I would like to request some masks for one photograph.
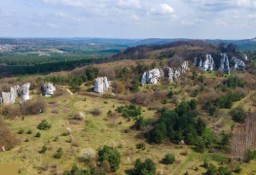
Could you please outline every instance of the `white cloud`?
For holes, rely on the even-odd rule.
[[[256,7],[256,3],[255,0],[235,0],[237,1],[237,5],[243,7],[251,8],[255,8]]]
[[[86,1],[84,0],[43,0],[43,2],[50,4],[61,5],[66,6],[81,7],[86,7]]]
[[[168,4],[160,4],[158,5],[153,5],[150,10],[150,13],[154,15],[174,15],[174,11],[173,7]]]

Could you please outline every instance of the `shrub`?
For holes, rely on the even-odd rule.
[[[141,107],[137,106],[133,104],[132,104],[128,106],[127,105],[125,106],[121,106],[116,109],[117,112],[121,113],[123,117],[130,118],[134,118],[140,115],[141,115]]]
[[[136,148],[139,149],[140,149],[144,150],[146,147],[145,143],[138,143],[137,145],[136,143]]]
[[[41,133],[39,132],[38,131],[35,135],[35,137],[39,137],[37,138],[41,137]]]
[[[175,160],[175,156],[172,154],[166,154],[164,158],[163,158],[161,162],[164,164],[169,165],[169,164],[173,164]]]
[[[53,156],[55,159],[60,159],[63,155],[63,149],[62,148],[58,148],[58,150],[56,152]]]
[[[237,108],[233,110],[230,112],[230,113],[232,117],[232,118],[235,122],[244,123],[247,116],[246,112],[241,108]]]
[[[143,130],[143,129],[148,126],[153,122],[149,119],[144,119],[144,118],[140,116],[140,117],[137,118],[135,123],[133,127],[134,128],[137,130]]]
[[[205,103],[204,108],[205,109],[209,112],[210,115],[213,115],[215,111],[219,108],[226,108],[228,109],[232,107],[233,103],[238,101],[242,99],[243,98],[243,94],[239,93],[229,93],[223,96],[218,97],[215,101],[209,101]]]
[[[97,116],[101,115],[101,112],[99,108],[95,108],[90,112],[93,116]]]
[[[147,105],[151,103],[153,99],[151,95],[152,94],[142,92],[138,92],[136,93],[132,96],[130,101],[133,103],[140,105]]]
[[[131,87],[130,88],[131,92],[137,92],[139,90],[140,82],[137,80],[133,80],[131,83]]]
[[[156,122],[154,124],[153,129],[146,133],[146,137],[149,142],[152,143],[152,142],[157,143],[162,143],[164,139],[170,138],[168,139],[174,143],[178,143],[182,140],[189,144],[193,144],[197,137],[198,136],[202,135],[202,134],[206,127],[203,121],[198,118],[196,112],[191,109],[195,108],[194,105],[191,105],[191,102],[187,102],[183,101],[173,110],[172,111],[165,109],[160,110],[160,119]]]
[[[29,130],[25,133],[29,134],[32,134],[32,130]]]
[[[228,87],[230,88],[234,88],[239,87],[243,88],[245,84],[245,82],[244,82],[237,77],[235,76],[230,76],[226,81],[225,80],[223,84]]]
[[[73,165],[72,169],[70,171],[66,171],[62,174],[65,175],[106,175],[106,173],[101,170],[94,168],[87,170],[80,169],[76,166],[78,165]]]
[[[5,150],[9,150],[13,148],[17,143],[17,142],[14,136],[9,129],[9,127],[8,129],[6,125],[0,118],[0,144],[1,148],[0,146],[0,151],[2,151],[2,146],[4,146]]]
[[[46,130],[52,127],[51,126],[47,121],[48,120],[43,119],[45,120],[43,120],[38,124],[37,128],[41,130]]]
[[[22,129],[18,129],[20,130],[16,133],[19,134],[23,134],[24,132],[24,130]]]
[[[248,163],[252,160],[255,160],[256,158],[256,151],[247,150],[247,152],[245,154],[245,162],[249,162]]]
[[[39,152],[40,154],[44,154],[47,150],[47,147],[44,145]]]
[[[235,173],[241,173],[242,169],[239,165],[233,170]]]
[[[8,106],[4,106],[1,110],[1,113],[2,115],[7,117],[13,119],[16,117],[21,115],[21,113],[20,108],[13,105],[6,105]]]
[[[242,94],[234,93],[229,93],[226,95],[222,96],[218,98],[217,98],[216,102],[217,106],[219,106],[221,108],[231,108],[234,101],[235,102],[241,100],[241,99],[243,96]]]
[[[85,71],[85,74],[88,80],[91,81],[93,80],[98,76],[99,70],[98,68],[90,66],[88,66]]]
[[[134,165],[134,169],[132,170],[132,174],[135,175],[155,175],[156,173],[156,168],[155,164],[151,159],[147,159],[143,162],[139,159],[137,159]]]
[[[115,82],[111,83],[112,89],[113,87],[113,91],[115,94],[119,94],[124,92],[125,90],[125,86],[123,82],[117,81],[113,81]]]
[[[23,115],[33,115],[38,114],[44,112],[46,108],[46,104],[44,100],[40,98],[39,99],[31,101],[27,101],[22,104],[21,106],[21,110]]]
[[[121,160],[121,157],[119,151],[115,148],[110,147],[106,146],[103,147],[103,148],[99,150],[98,154],[99,158],[99,160],[101,163],[102,165],[103,161],[107,161],[108,162],[110,166],[110,170],[114,172],[118,170]]]

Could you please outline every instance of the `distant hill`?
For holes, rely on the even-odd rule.
[[[153,38],[149,38],[147,39],[141,40],[134,43],[135,46],[144,45],[159,45],[166,44],[177,41],[182,40],[188,40],[186,39],[167,39]]]
[[[216,53],[217,53],[217,48],[213,45],[207,42],[208,41],[198,40],[183,40],[179,41],[174,41],[170,43],[166,44],[156,45],[146,45],[140,46],[130,47],[111,57],[115,60],[118,59],[137,59],[158,58],[168,58],[172,57],[181,58],[181,57],[186,59],[189,58],[194,57],[199,55],[197,54]]]
[[[240,51],[256,51],[256,38],[252,38],[254,39],[237,40],[206,40],[210,43],[214,44],[218,44],[223,42],[226,43],[230,43],[235,44]]]

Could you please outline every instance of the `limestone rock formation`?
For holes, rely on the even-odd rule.
[[[247,54],[244,53],[242,57],[244,61],[248,61],[249,60]]]
[[[211,54],[206,54],[205,58],[195,58],[194,65],[200,68],[201,70],[206,71],[212,71],[214,69],[214,65],[215,63],[213,58]]]
[[[225,73],[230,74],[230,68],[229,59],[226,53],[221,53],[220,56],[221,56],[220,59],[220,64],[218,69],[220,72],[224,72]]]
[[[141,83],[142,85],[147,84],[152,84],[156,85],[157,84],[159,79],[163,76],[163,71],[157,68],[150,70],[143,73],[143,75],[141,79]]]
[[[245,62],[240,59],[239,59],[235,57],[233,57],[230,61],[230,63],[232,66],[234,70],[241,70],[241,71],[245,70]]]
[[[27,84],[24,84],[19,88],[18,93],[19,96],[22,101],[26,101],[30,99],[29,93],[30,83],[25,83]]]
[[[179,78],[189,70],[189,65],[188,61],[184,61],[181,65],[181,66],[177,68],[173,68],[167,67],[166,71],[167,69],[167,71],[166,75],[168,79],[170,82],[170,83]]]
[[[50,96],[54,95],[55,90],[56,92],[56,87],[51,83],[45,83],[47,84],[43,84],[41,87],[41,92],[43,96]]]
[[[15,103],[16,100],[18,96],[18,91],[20,87],[17,85],[18,86],[11,87],[10,90],[10,100],[12,104]]]
[[[248,60],[247,54],[246,56],[245,53],[242,57],[242,59],[237,59],[239,58],[233,57],[231,60],[226,53],[220,53],[219,55],[215,55],[213,58],[211,54],[206,54],[205,58],[195,58],[194,63],[194,65],[200,68],[201,70],[206,71],[211,71],[215,69],[220,71],[221,72],[229,74],[231,70],[244,70],[245,68],[245,62],[243,61]]]
[[[14,104],[18,96],[18,92],[19,86],[15,86],[10,88],[10,92],[2,92],[1,94],[0,103],[8,105],[9,104]]]
[[[0,97],[0,104],[4,104],[6,105],[10,104],[14,104],[19,96],[22,101],[30,100],[28,99],[30,99],[29,95],[29,91],[30,83],[28,83],[21,86],[21,87],[17,85],[18,86],[15,86],[11,87],[9,92],[1,92]]]
[[[167,76],[169,81],[172,82],[174,81],[174,78],[175,70],[169,67],[167,67]]]
[[[102,93],[107,92],[110,86],[110,82],[109,84],[107,77],[100,77],[96,79],[95,82],[94,88],[94,92],[98,93]]]
[[[13,104],[11,101],[11,93],[9,92],[2,92],[2,98],[3,104],[9,105],[7,104]]]

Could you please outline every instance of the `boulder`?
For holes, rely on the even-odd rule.
[[[94,88],[94,92],[99,93],[103,93],[107,92],[110,86],[110,82],[109,84],[107,77],[100,77],[95,80]]]
[[[84,113],[80,112],[76,114],[75,114],[73,118],[75,120],[85,120],[85,116]]]
[[[241,70],[241,71],[245,70],[245,62],[240,59],[239,59],[235,57],[233,57],[230,62],[230,63],[232,66],[234,70]]]
[[[22,101],[26,101],[30,99],[29,93],[30,83],[25,83],[27,84],[23,84],[18,90],[18,94],[20,98]]]
[[[50,96],[54,95],[55,90],[56,92],[56,87],[53,87],[55,86],[51,83],[45,83],[47,84],[43,84],[41,87],[41,92],[43,96]]]
[[[156,85],[157,84],[159,79],[162,77],[163,77],[163,71],[157,68],[150,70],[143,73],[143,75],[141,79],[141,83],[142,85],[147,84],[152,84]]]

